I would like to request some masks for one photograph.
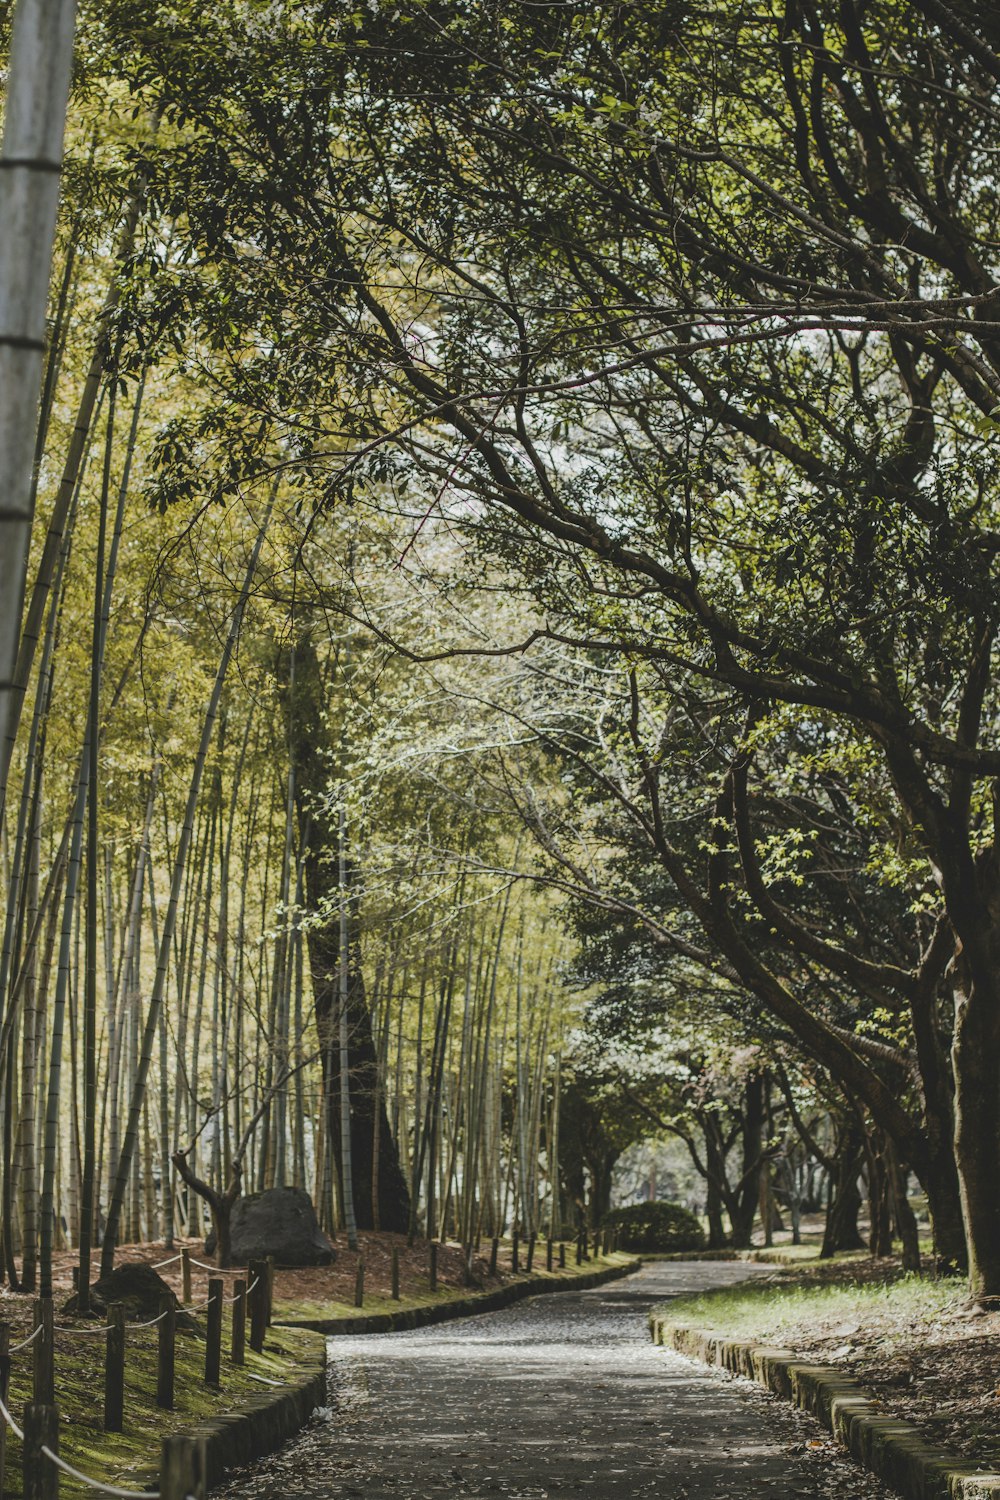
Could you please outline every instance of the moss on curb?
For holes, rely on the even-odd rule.
[[[649,1319],[654,1341],[753,1381],[815,1416],[851,1454],[853,1458],[910,1500],[1000,1500],[1000,1473],[984,1470],[926,1442],[915,1426],[886,1414],[864,1387],[835,1367],[814,1364],[797,1357],[793,1351],[729,1340],[698,1329],[676,1324],[654,1314]]]

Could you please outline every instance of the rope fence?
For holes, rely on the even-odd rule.
[[[34,1305],[34,1328],[26,1338],[11,1346],[9,1324],[0,1320],[0,1496],[4,1492],[8,1432],[21,1443],[25,1494],[36,1500],[57,1500],[60,1474],[116,1500],[205,1500],[205,1462],[203,1442],[176,1434],[164,1440],[158,1491],[125,1489],[82,1472],[59,1454],[59,1416],[56,1399],[56,1338],[96,1335],[105,1337],[104,1406],[103,1430],[110,1433],[124,1429],[126,1338],[157,1329],[156,1404],[162,1409],[173,1410],[175,1394],[175,1342],[177,1321],[183,1307],[206,1310],[205,1328],[204,1384],[218,1388],[221,1376],[224,1307],[231,1306],[229,1364],[243,1367],[247,1342],[259,1354],[272,1316],[273,1261],[251,1261],[248,1271],[234,1267],[234,1293],[228,1296],[220,1269],[195,1260],[185,1250],[153,1269],[181,1262],[185,1294],[180,1305],[173,1292],[165,1292],[156,1316],[126,1324],[124,1303],[110,1303],[106,1323],[80,1327],[55,1324],[52,1297],[38,1298]],[[8,1394],[12,1355],[32,1348],[32,1399],[25,1408],[23,1428],[10,1412]],[[190,1268],[209,1271],[208,1296],[191,1302]],[[277,1388],[285,1382],[246,1371],[248,1378]]]

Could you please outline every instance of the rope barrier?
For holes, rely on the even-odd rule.
[[[237,1267],[223,1268],[201,1262],[191,1257],[189,1261],[190,1265],[194,1266],[217,1275],[234,1274],[239,1274],[241,1268]]]
[[[44,1332],[44,1326],[40,1323],[30,1336],[19,1343],[10,1347],[8,1353],[12,1354],[29,1346]]]
[[[147,1321],[138,1322],[131,1326],[137,1329],[147,1328],[153,1326],[163,1320],[174,1309],[166,1309],[155,1317]]]
[[[24,1435],[22,1430],[15,1421],[2,1399],[0,1397],[0,1414],[14,1433],[18,1439],[23,1440]]]
[[[162,1261],[158,1263],[154,1263],[151,1267],[151,1269],[158,1270],[180,1261],[183,1257],[179,1254],[168,1259]]]
[[[257,1277],[245,1290],[244,1296],[248,1297],[260,1282],[260,1277]],[[235,1294],[234,1296],[223,1299],[227,1304],[231,1305],[237,1302],[240,1294]]]
[[[159,1491],[140,1491],[112,1486],[92,1478],[68,1463],[46,1445],[42,1445],[39,1451],[61,1470],[71,1477],[105,1494],[120,1498],[122,1500],[160,1500]]]
[[[74,1335],[87,1335],[100,1334],[108,1331],[113,1325],[107,1324],[90,1327],[77,1328],[66,1326],[59,1326],[56,1331],[63,1334]]]
[[[247,1378],[276,1387],[284,1385],[284,1381],[270,1379],[270,1378],[255,1374],[249,1371],[245,1371]]]

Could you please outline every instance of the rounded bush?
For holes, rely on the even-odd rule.
[[[705,1247],[706,1235],[697,1217],[682,1206],[665,1202],[654,1201],[639,1203],[612,1210],[604,1217],[603,1226],[618,1233],[620,1249],[638,1253],[662,1253],[699,1250]]]

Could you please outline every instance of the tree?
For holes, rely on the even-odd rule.
[[[14,713],[15,673],[34,507],[33,471],[36,422],[42,374],[46,314],[59,193],[65,119],[71,77],[76,10],[75,0],[20,0],[16,6],[6,90],[4,131],[0,157],[0,466],[5,496],[0,522],[0,800],[4,797],[8,770],[8,724]]]

